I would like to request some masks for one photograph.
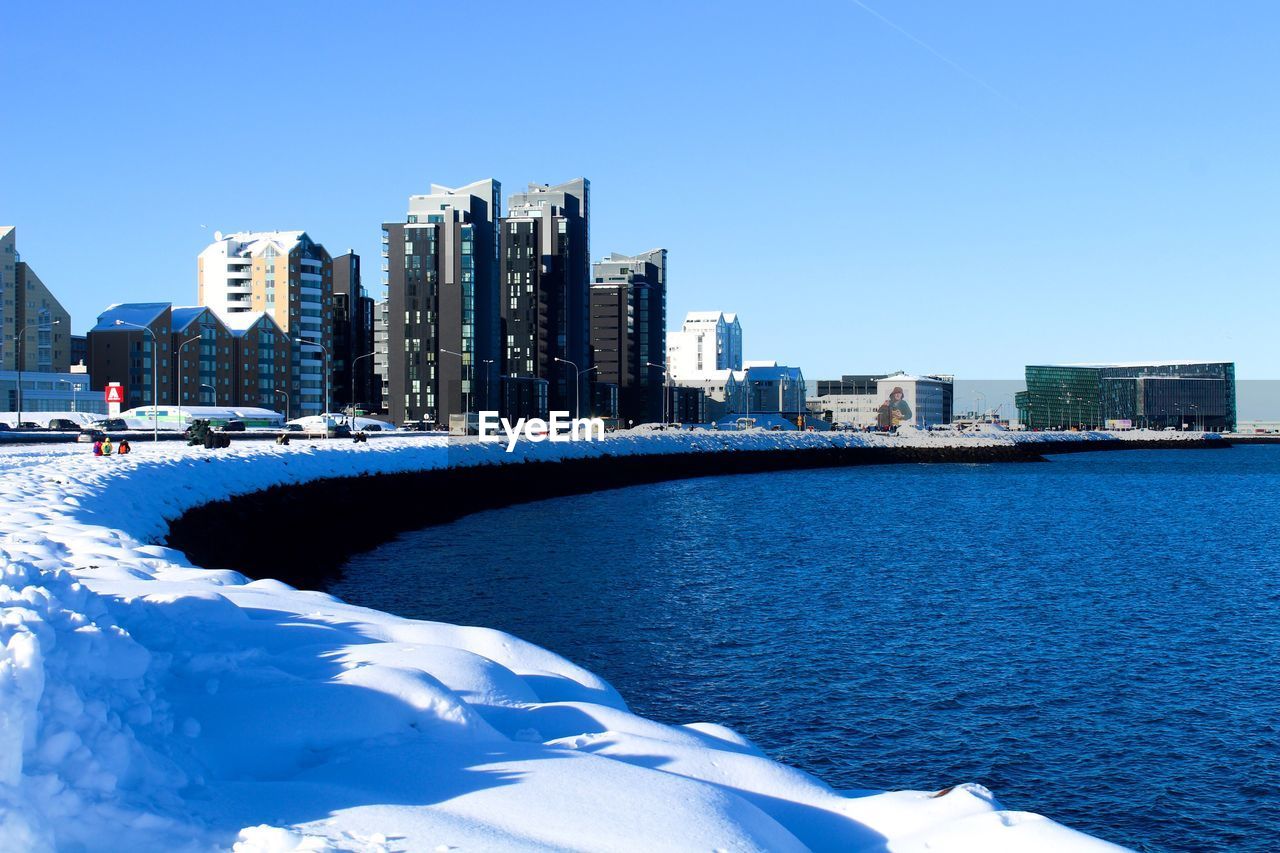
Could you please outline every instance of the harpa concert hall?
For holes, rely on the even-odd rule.
[[[1158,362],[1134,363],[1026,366],[1026,390],[1015,395],[1020,421],[1031,429],[1128,427],[1163,429],[1168,427],[1232,432],[1236,426],[1236,393],[1234,362]]]

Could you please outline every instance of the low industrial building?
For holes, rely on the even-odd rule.
[[[1201,429],[1211,431],[1234,431],[1236,427],[1236,383],[1233,362],[1172,361],[1127,363],[1026,366],[1026,390],[1014,395],[1020,422],[1030,429],[1102,428]]]

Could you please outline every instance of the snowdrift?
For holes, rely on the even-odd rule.
[[[159,545],[169,520],[205,502],[307,480],[600,453],[725,452],[737,447],[794,447],[816,442],[937,442],[939,436],[617,435],[602,444],[526,444],[510,455],[498,448],[419,437],[279,446],[246,442],[224,451],[139,443],[129,457],[96,459],[82,446],[7,448],[0,455],[0,850],[435,850],[468,849],[749,850],[1071,850],[1116,848],[1035,815],[1004,810],[984,787],[965,783],[936,792],[837,792],[803,772],[773,762],[740,735],[714,724],[665,725],[635,716],[608,683],[557,655],[495,630],[408,620],[346,604],[330,596],[194,566],[180,553]],[[1009,436],[983,436],[965,441],[1013,441]]]

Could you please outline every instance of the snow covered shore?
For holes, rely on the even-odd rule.
[[[806,774],[771,761],[737,734],[708,722],[671,727],[634,716],[609,684],[558,656],[498,631],[408,620],[345,604],[330,596],[193,566],[181,553],[157,545],[170,520],[196,505],[277,485],[334,477],[581,455],[691,452],[883,443],[1014,442],[1018,436],[724,434],[619,435],[601,444],[524,444],[509,456],[493,445],[415,438],[277,446],[246,443],[221,452],[138,442],[129,458],[94,459],[83,446],[5,448],[0,457],[0,850],[446,850],[541,849],[678,850],[1086,850],[1111,846],[1029,813],[1005,811],[980,785],[961,785],[938,792],[836,792]]]

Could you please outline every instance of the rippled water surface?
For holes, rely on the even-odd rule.
[[[740,730],[782,761],[804,768],[839,788],[935,788],[972,780],[994,789],[1006,807],[1040,812],[1075,827],[1142,850],[1272,849],[1280,837],[1280,452],[1280,446],[1207,451],[1139,451],[1061,456],[1043,464],[893,466],[697,479],[516,506],[407,535],[354,560],[331,591],[351,601],[414,617],[501,628],[556,651],[608,678],[639,714],[670,722],[717,721]]]

